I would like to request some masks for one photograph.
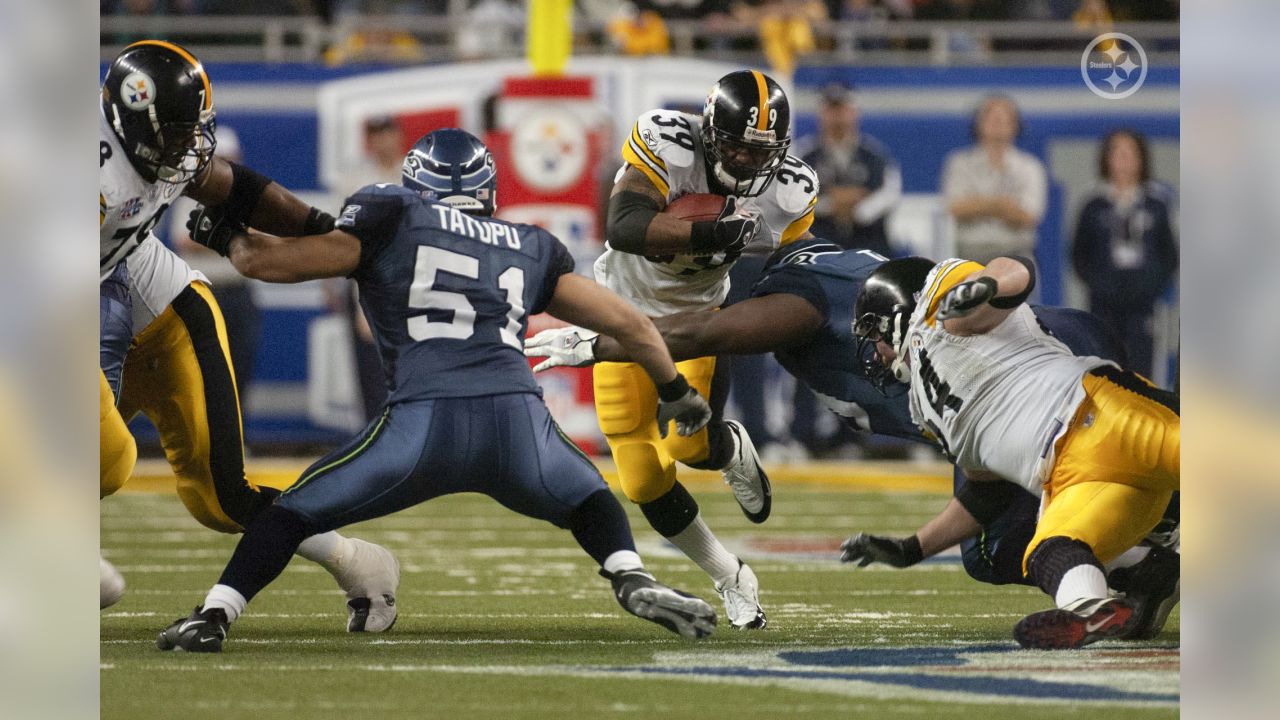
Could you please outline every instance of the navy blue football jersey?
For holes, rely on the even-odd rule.
[[[560,276],[573,270],[573,260],[561,242],[539,227],[468,215],[397,185],[381,184],[363,188],[347,199],[336,227],[361,239],[361,262],[351,276],[358,284],[361,305],[376,340],[389,384],[389,403],[420,399],[540,392],[522,351],[528,316],[545,310]]]
[[[821,239],[792,243],[774,253],[752,291],[753,298],[780,293],[802,297],[824,316],[824,325],[816,336],[794,347],[775,352],[775,358],[792,375],[810,388],[822,403],[856,429],[927,443],[910,418],[907,385],[891,381],[882,392],[867,377],[864,364],[875,353],[871,343],[866,343],[860,356],[852,329],[854,303],[867,277],[887,259],[868,250],[845,250]],[[1059,339],[1078,355],[1093,355],[1122,362],[1124,355],[1119,343],[1106,330],[1100,320],[1086,312],[1072,309],[1032,306],[1043,329]]]
[[[863,364],[875,351],[868,343],[860,356],[856,351],[856,340],[852,332],[854,301],[867,277],[887,259],[867,250],[846,250],[823,240],[809,240],[792,243],[774,253],[752,291],[753,298],[780,293],[802,297],[822,313],[825,323],[816,336],[794,347],[774,352],[775,358],[789,373],[807,385],[824,405],[858,430],[925,442],[910,417],[907,385],[893,383],[882,392],[867,377]]]

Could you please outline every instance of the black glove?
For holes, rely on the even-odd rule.
[[[739,210],[737,199],[731,196],[726,198],[726,203],[716,221],[694,222],[691,234],[690,255],[710,255],[720,251],[731,252],[739,252],[751,242],[759,228],[759,221],[755,215]]]
[[[190,213],[186,226],[193,241],[210,249],[225,257],[229,254],[229,243],[236,234],[245,230],[244,226],[230,219],[222,206],[207,206],[199,205]]]
[[[962,317],[994,298],[998,290],[998,282],[992,277],[980,277],[975,280],[959,283],[948,291],[941,300],[937,312],[937,318],[941,320]]]
[[[918,563],[923,559],[921,547],[915,535],[900,539],[859,533],[845,541],[842,545],[841,561],[845,563],[857,562],[859,567],[865,567],[873,562],[881,562],[897,568],[909,567]]]
[[[668,425],[673,419],[676,423],[677,431],[680,436],[690,436],[702,429],[712,417],[712,412],[708,404],[687,382],[683,375],[677,374],[676,378],[670,382],[657,386],[659,398],[656,416],[661,438],[666,438],[668,430]]]

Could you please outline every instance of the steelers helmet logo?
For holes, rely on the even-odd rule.
[[[142,72],[133,72],[126,76],[121,84],[120,98],[129,109],[137,111],[145,110],[155,102],[155,86],[150,76]]]

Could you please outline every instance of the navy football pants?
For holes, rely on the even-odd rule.
[[[462,492],[484,493],[513,511],[566,528],[574,509],[593,493],[607,488],[596,467],[560,432],[539,396],[527,392],[466,398],[444,398],[390,404],[357,438],[313,464],[300,479],[277,499],[277,504],[303,518],[314,532],[322,532],[365,520],[381,517],[443,495]]]

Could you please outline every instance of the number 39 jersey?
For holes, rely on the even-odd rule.
[[[739,253],[721,252],[705,256],[682,254],[646,257],[609,249],[595,263],[596,280],[638,306],[646,315],[655,316],[713,308],[721,305],[729,289],[728,272]],[[701,117],[669,110],[652,110],[640,115],[622,148],[623,166],[619,169],[615,183],[630,166],[640,170],[666,198],[669,203],[683,195],[710,192],[700,131]],[[819,188],[816,175],[804,162],[789,156],[765,191],[756,197],[740,199],[740,207],[757,215],[762,226],[748,252],[767,254],[804,234],[811,225]]]
[[[917,425],[941,444],[945,452],[965,470],[986,470],[1019,484],[1038,496],[1054,461],[1054,443],[1064,433],[1085,395],[1081,380],[1087,370],[1112,363],[1096,356],[1075,357],[1066,345],[1045,331],[1028,305],[1022,304],[991,332],[970,336],[950,335],[936,318],[937,305],[947,291],[984,266],[956,258],[936,265],[927,278],[910,323],[906,344],[911,366],[910,411]]]
[[[119,263],[127,260],[131,285],[144,306],[136,309],[140,315],[145,309],[147,315],[135,323],[135,331],[140,331],[150,319],[158,315],[190,282],[208,280],[161,243],[151,233],[171,204],[181,194],[186,185],[160,182],[150,183],[140,176],[129,161],[115,134],[100,110],[100,280],[105,280]]]
[[[351,276],[358,285],[361,306],[373,332],[390,385],[390,402],[452,397],[469,397],[526,392],[541,394],[522,351],[528,316],[545,311],[561,275],[572,272],[574,262],[561,241],[539,227],[468,215],[397,185],[383,184],[364,187],[347,199],[335,227],[360,238],[361,258]]]

